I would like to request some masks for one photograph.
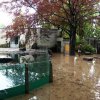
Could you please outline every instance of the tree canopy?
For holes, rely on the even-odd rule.
[[[68,35],[69,33],[70,41],[70,55],[75,55],[75,45],[77,30],[82,28],[85,21],[86,23],[87,21],[92,23],[93,19],[99,18],[97,12],[98,14],[97,6],[96,6],[99,2],[99,0],[11,0],[8,6],[8,2],[5,2],[3,5],[8,9],[14,13],[15,15],[21,12],[22,8],[25,7],[26,13],[23,13],[27,15],[29,11],[28,8],[30,8],[34,9],[35,13],[34,12],[32,18],[33,20],[29,22],[33,23],[30,25],[36,25],[44,23],[49,23],[55,26],[60,29],[64,30]],[[30,16],[29,19],[27,20],[30,20]]]

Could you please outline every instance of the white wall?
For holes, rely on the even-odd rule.
[[[19,48],[19,44],[15,44],[15,42],[11,42],[10,45],[11,48]]]
[[[5,33],[0,30],[0,44],[5,44],[6,42],[6,38],[4,37]]]

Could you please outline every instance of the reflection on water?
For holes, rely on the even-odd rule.
[[[95,60],[92,61],[93,65],[95,65]]]
[[[74,58],[74,65],[76,65],[77,59],[76,55]]]
[[[93,92],[95,93],[95,100],[100,100],[100,91]]]
[[[90,63],[89,76],[89,77],[94,78],[93,75],[95,75],[95,60],[94,60]]]
[[[25,74],[24,76],[25,71],[24,73],[24,68],[21,67],[17,65],[15,66],[14,64],[13,66],[9,66],[5,68],[5,67],[1,70],[0,71],[0,90],[1,90],[13,87],[17,86],[24,83],[24,79],[26,78],[24,78]]]
[[[94,92],[95,96],[95,100],[100,100],[100,78],[99,78],[95,86],[96,90]]]
[[[95,72],[95,70],[94,65],[91,65],[89,72],[89,77],[91,77],[92,78]]]
[[[0,54],[0,58],[10,58],[12,57],[8,54],[4,55],[5,54]]]
[[[14,85],[11,79],[10,79],[5,76],[4,75],[0,70],[0,90],[2,90],[12,87]]]
[[[34,96],[29,99],[30,100],[38,100],[37,96]]]
[[[99,87],[100,89],[100,77],[97,82],[96,87]]]
[[[82,78],[84,82],[86,79],[86,77],[84,73],[82,73]]]

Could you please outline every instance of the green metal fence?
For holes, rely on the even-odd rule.
[[[1,78],[0,87],[0,100],[3,99],[10,98],[8,97],[16,96],[22,94],[24,94],[25,93],[27,84],[29,85],[29,91],[30,91],[39,87],[50,82],[50,75],[51,63],[48,57],[46,56],[48,55],[38,55],[36,59],[37,60],[31,63],[23,64],[5,64],[7,65],[1,64],[0,67],[0,80]],[[28,82],[26,82],[26,78],[25,76],[26,70],[26,66],[28,69]]]

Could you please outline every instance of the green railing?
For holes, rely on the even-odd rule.
[[[8,97],[16,96],[22,94],[27,93],[32,90],[37,88],[43,85],[51,82],[52,75],[51,71],[52,69],[51,62],[47,56],[45,55],[38,55],[36,59],[36,61],[29,63],[31,62],[24,64],[1,64],[0,67],[0,80],[1,78],[0,87],[0,100],[3,99],[10,98]]]

